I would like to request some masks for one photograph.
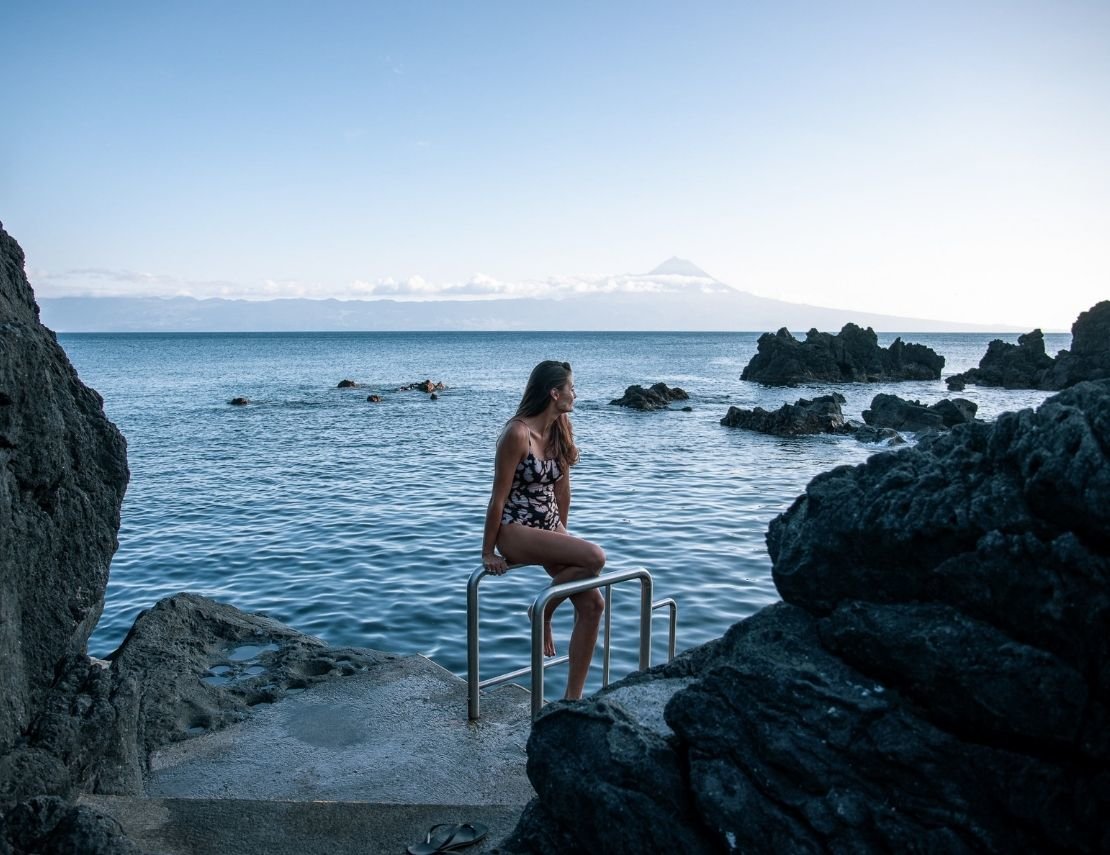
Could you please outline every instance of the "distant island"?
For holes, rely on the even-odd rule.
[[[760,297],[722,283],[689,261],[674,256],[647,273],[616,276],[613,290],[553,297],[419,300],[371,299],[287,299],[257,300],[179,297],[98,297],[74,296],[38,299],[43,324],[59,332],[465,331],[530,330],[570,331],[761,331],[783,327],[803,333],[811,328],[838,329],[850,322],[884,332],[1022,332],[1020,328],[1001,324],[987,325],[905,317],[801,304]]]

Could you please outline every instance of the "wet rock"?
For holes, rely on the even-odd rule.
[[[434,392],[430,394],[429,399],[432,400],[438,400],[439,397],[437,393]]]
[[[863,329],[849,322],[836,335],[811,329],[803,341],[797,341],[785,327],[774,334],[764,333],[758,340],[757,351],[743,371],[741,379],[771,385],[792,385],[821,382],[891,382],[895,381],[939,379],[945,359],[924,345],[904,343],[899,337],[887,348],[879,348],[877,336],[871,328]]]
[[[251,403],[249,398],[244,397],[236,397],[228,401],[229,405],[236,406],[243,406],[247,405]]]
[[[966,387],[966,382],[962,375],[952,375],[946,379],[946,385],[950,391],[964,391]]]
[[[357,388],[359,384],[355,381],[350,379],[343,379],[337,384],[337,388]]]
[[[1078,384],[1032,410],[1002,415],[994,424],[972,423],[908,449],[821,474],[767,530],[773,577],[784,600],[731,627],[723,638],[620,682],[577,704],[551,704],[537,721],[529,744],[529,775],[545,808],[527,811],[511,841],[518,851],[635,851],[636,835],[663,816],[677,817],[661,848],[677,851],[1051,851],[1102,852],[1110,846],[1110,651],[1110,414],[1110,380]],[[623,690],[677,684],[664,710],[665,729],[613,701]]]
[[[428,378],[424,380],[400,386],[397,391],[421,391],[427,393],[442,391],[448,387],[441,381],[434,382]]]
[[[858,441],[865,443],[885,443],[892,446],[904,444],[905,440],[898,431],[891,428],[866,425],[854,425],[853,437]]]
[[[104,414],[100,396],[82,383],[52,333],[40,324],[35,298],[24,273],[24,255],[15,240],[0,226],[0,560],[0,720],[0,811],[10,804],[14,796],[36,790],[69,796],[95,743],[58,755],[35,743],[36,722],[50,704],[66,706],[78,698],[58,699],[56,693],[83,683],[70,681],[70,671],[87,675],[90,663],[84,652],[88,638],[101,613],[111,557],[116,549],[120,508],[128,478],[124,439]],[[78,714],[74,732],[84,732]]]
[[[634,385],[627,387],[621,398],[611,400],[609,404],[645,411],[661,409],[668,409],[672,401],[689,399],[689,395],[679,387],[669,387],[660,381],[646,388],[640,385]]]
[[[778,411],[770,412],[758,407],[748,411],[732,405],[720,422],[724,426],[744,428],[778,436],[792,436],[806,434],[833,433],[847,433],[852,431],[845,421],[840,405],[846,401],[842,395],[836,393],[811,399],[800,399],[794,404],[784,404]]]
[[[367,401],[371,403],[378,403],[382,402],[382,397],[377,394],[372,394],[367,397]]]
[[[864,421],[870,426],[890,428],[894,430],[914,432],[934,430],[945,430],[957,425],[973,422],[978,405],[965,399],[944,399],[934,404],[926,406],[917,401],[904,400],[895,395],[880,393],[873,398],[870,408],[862,412]]]

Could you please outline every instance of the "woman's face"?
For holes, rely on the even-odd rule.
[[[569,412],[573,410],[576,397],[575,389],[573,379],[573,374],[569,374],[564,384],[557,388],[556,408],[561,413]]]

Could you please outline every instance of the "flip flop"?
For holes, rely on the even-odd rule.
[[[457,850],[478,842],[488,834],[488,828],[480,823],[462,823],[458,824],[442,823],[430,828],[422,842],[408,846],[406,851],[411,855],[430,855]]]

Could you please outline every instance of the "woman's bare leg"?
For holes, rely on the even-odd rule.
[[[514,524],[501,526],[497,545],[507,560],[515,564],[541,564],[552,577],[552,585],[583,579],[596,577],[604,566],[605,554],[597,545],[562,531],[555,532]],[[600,618],[604,608],[604,601],[599,591],[593,590],[574,595],[570,598],[575,607],[576,619],[569,646],[569,671],[566,698],[581,697],[595,646]],[[545,655],[554,655],[554,645],[550,627],[551,616],[561,600],[547,604],[544,616],[544,639]]]
[[[581,698],[596,645],[600,620],[604,610],[604,599],[599,590],[593,589],[570,596],[575,608],[575,621],[569,644],[568,680],[564,697],[568,699],[577,699]]]

